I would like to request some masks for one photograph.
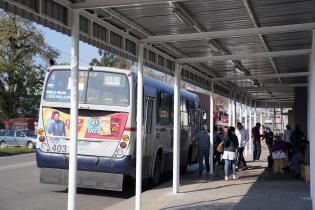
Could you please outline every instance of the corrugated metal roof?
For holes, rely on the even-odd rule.
[[[173,3],[165,3],[119,7],[110,9],[106,8],[90,9],[83,12],[80,25],[82,40],[100,48],[106,49],[130,59],[136,60],[136,40],[153,35],[162,35],[192,33],[200,31],[211,31],[248,28],[252,28],[256,25],[260,27],[314,22],[314,0],[247,0],[250,6],[250,12],[243,1],[227,0],[196,0]],[[177,42],[163,44],[155,43],[146,50],[147,65],[165,72],[171,73],[174,65],[169,57],[175,58],[208,56],[212,55],[245,53],[264,52],[266,47],[273,51],[307,49],[311,47],[312,36],[311,32],[295,32],[262,36],[266,43],[265,47],[260,36],[252,36],[236,37],[212,40],[220,50],[216,50],[208,44],[208,40]],[[197,85],[202,83],[204,88],[210,86],[206,79],[212,76],[238,76],[243,74],[235,70],[235,67],[242,68],[246,74],[262,74],[294,72],[303,72],[308,71],[309,56],[298,56],[294,57],[282,57],[271,59],[244,59],[232,62],[214,61],[198,65],[192,65],[194,72],[187,69],[181,73],[186,81],[192,81]],[[0,0],[0,6],[6,10],[22,16],[43,25],[69,35],[69,6],[71,2],[66,0],[59,0],[55,1],[49,0]],[[248,95],[257,99],[271,96],[281,96],[286,95],[291,98],[293,91],[293,86],[286,89],[272,90],[249,90]],[[222,87],[229,87],[235,90],[239,87],[254,87],[253,81],[248,80],[225,82]],[[285,84],[305,83],[308,79],[304,78],[282,78],[281,81]],[[275,78],[266,80],[258,80],[262,86],[279,85],[279,80]],[[221,92],[230,95],[229,88]],[[256,23],[254,24],[249,12],[254,16]],[[183,16],[177,15],[185,12]],[[94,27],[90,27],[93,21]]]

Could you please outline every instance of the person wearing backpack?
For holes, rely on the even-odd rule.
[[[228,176],[229,168],[230,161],[232,165],[232,178],[235,179],[236,179],[236,151],[239,145],[237,136],[235,134],[235,129],[234,127],[230,127],[230,128],[228,131],[227,138],[224,139],[224,150],[222,158],[223,159],[225,160],[224,170],[225,174],[225,180],[227,181],[229,180]]]

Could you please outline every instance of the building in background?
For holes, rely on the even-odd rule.
[[[35,127],[35,120],[31,118],[15,118],[17,119],[13,119],[5,120],[3,121],[5,129],[26,129],[34,131]]]

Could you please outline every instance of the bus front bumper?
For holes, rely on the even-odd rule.
[[[102,189],[120,191],[122,190],[123,183],[123,179],[124,175],[134,176],[134,161],[131,156],[126,156],[120,159],[105,157],[89,156],[77,155],[77,186],[80,187],[98,189]],[[47,153],[43,152],[39,149],[36,149],[36,154],[37,166],[41,169],[40,180],[41,183],[51,184],[66,185],[68,184],[69,154]]]
[[[77,155],[77,169],[80,171],[85,171],[100,172],[107,173],[124,174],[128,175],[133,176],[134,172],[134,161],[131,155],[127,155],[122,158],[100,157],[95,156],[91,156]],[[39,149],[36,149],[36,154],[37,166],[40,168],[51,168],[64,169],[68,169],[69,165],[69,154],[49,153],[43,152]]]
[[[123,191],[123,174],[118,174],[99,172],[88,171],[84,171],[78,170],[77,173],[77,187],[89,188],[96,189],[100,189],[118,191]],[[68,185],[68,169],[45,168],[41,168],[40,177],[40,183],[49,184]]]

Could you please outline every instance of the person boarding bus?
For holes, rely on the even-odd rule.
[[[201,177],[203,170],[203,159],[205,159],[205,160],[207,175],[210,171],[209,159],[210,143],[210,137],[207,130],[207,125],[205,124],[204,123],[203,128],[200,132],[198,132],[195,138],[196,144],[199,148],[198,152],[199,170],[199,174]]]

